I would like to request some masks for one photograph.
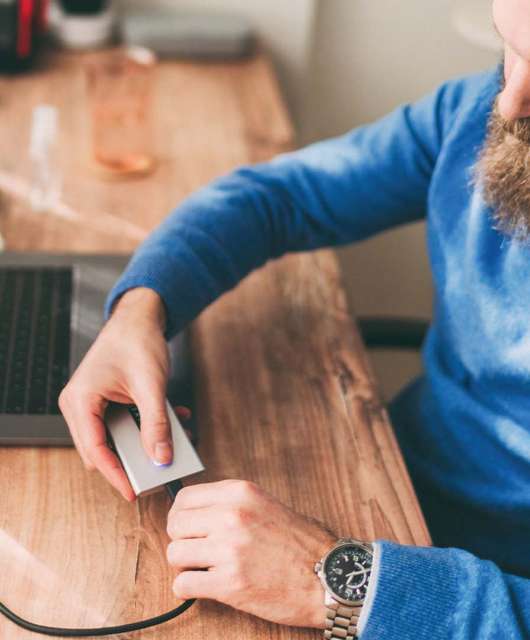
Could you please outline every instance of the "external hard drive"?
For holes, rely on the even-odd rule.
[[[173,462],[168,465],[158,466],[149,458],[142,445],[140,434],[139,414],[134,406],[109,402],[105,416],[105,423],[113,445],[135,492],[137,496],[151,492],[171,482],[181,478],[205,470],[202,463],[168,401],[166,400],[167,413],[170,421],[173,444]]]

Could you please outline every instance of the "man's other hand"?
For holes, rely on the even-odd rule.
[[[170,427],[166,409],[166,391],[169,368],[169,352],[164,336],[165,318],[163,302],[156,292],[147,288],[135,288],[126,292],[116,304],[113,313],[60,395],[59,406],[68,425],[71,435],[85,465],[89,469],[97,468],[114,487],[128,500],[135,500],[134,492],[117,457],[108,447],[103,419],[108,401],[137,404],[140,413],[142,442],[147,453],[152,460],[162,463],[169,463],[173,456]]]
[[[214,599],[246,612],[277,623],[294,626],[323,628],[326,617],[323,588],[313,570],[314,565],[336,542],[337,538],[320,524],[294,512],[251,482],[238,480],[227,480],[185,487],[178,494],[168,517],[168,534],[172,540],[167,549],[168,562],[178,571],[172,587],[178,599],[201,598]]]

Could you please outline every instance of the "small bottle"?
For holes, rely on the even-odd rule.
[[[33,112],[29,154],[32,168],[31,205],[34,211],[52,210],[59,203],[61,188],[61,178],[58,154],[57,134],[58,130],[58,112],[56,108],[50,105],[38,105]]]

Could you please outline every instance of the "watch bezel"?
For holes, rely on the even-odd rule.
[[[369,543],[353,539],[341,539],[326,553],[317,565],[317,574],[324,588],[332,597],[337,602],[346,606],[355,606],[362,605],[366,598],[366,596],[360,599],[350,600],[343,598],[335,593],[333,589],[328,583],[325,571],[326,562],[329,556],[339,548],[348,547],[359,547],[370,553],[373,560],[373,546]]]

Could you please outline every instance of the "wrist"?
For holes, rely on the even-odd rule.
[[[335,639],[344,637],[349,638],[356,638],[361,633],[370,610],[373,597],[373,590],[372,569],[376,547],[375,543],[349,538],[341,538],[333,544],[315,565],[315,571],[323,588],[326,612],[324,618],[326,628],[324,637]],[[375,574],[376,580],[378,567],[376,566]],[[379,565],[377,556],[375,564]]]
[[[309,600],[310,604],[310,611],[306,627],[322,630],[326,629],[326,620],[327,608],[325,605],[325,590],[319,582],[315,587],[314,591]]]
[[[163,333],[165,332],[167,319],[165,305],[160,295],[153,289],[146,287],[134,287],[124,292],[116,302],[113,307],[109,319],[120,320],[124,318],[145,321],[153,324]]]
[[[326,628],[326,616],[327,608],[325,604],[325,590],[319,578],[313,570],[313,587],[307,599],[309,606],[309,612],[307,618],[307,627],[318,629],[322,630]],[[336,544],[338,537],[326,529],[322,529],[322,536],[314,546],[314,557],[318,559],[323,557]]]

